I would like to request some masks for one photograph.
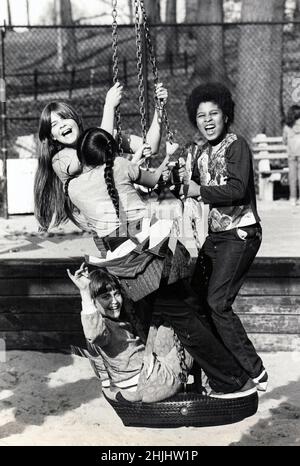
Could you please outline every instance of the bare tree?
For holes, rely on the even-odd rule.
[[[10,27],[12,27],[12,20],[11,11],[10,0],[8,0],[6,1],[7,5],[7,9],[8,25]]]
[[[153,24],[156,24],[160,22],[160,0],[144,0],[144,4],[149,22]]]
[[[179,50],[178,37],[177,27],[170,26],[166,28],[166,39],[165,60],[168,62],[172,60],[174,56],[175,57]],[[176,24],[177,20],[177,0],[167,0],[166,5],[166,23],[172,24]]]
[[[223,0],[198,0],[197,11],[197,22],[204,24],[203,26],[199,26],[196,31],[197,44],[195,65],[190,84],[193,85],[209,81],[219,81],[226,82],[227,80],[224,59],[224,42],[223,19]],[[220,25],[212,25],[209,23],[220,23]]]
[[[30,26],[30,11],[29,0],[26,0],[26,7],[27,21],[27,25]]]
[[[66,46],[64,52],[65,64],[72,65],[76,63],[78,56],[77,51],[77,47],[76,32],[74,28],[67,27],[65,31],[66,38],[67,38],[66,42]],[[71,0],[60,0],[60,8],[61,22],[62,26],[73,26],[74,24],[72,15],[72,11]]]
[[[248,24],[241,27],[238,56],[238,78],[236,92],[236,101],[237,105],[236,116],[236,126],[239,131],[250,139],[257,133],[264,132],[269,135],[275,135],[281,133],[281,96],[282,74],[282,51],[283,25]],[[255,23],[265,21],[283,21],[285,0],[270,0],[262,2],[261,0],[243,0],[242,9],[242,21]]]

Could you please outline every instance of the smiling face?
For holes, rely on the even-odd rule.
[[[119,318],[123,302],[123,298],[119,289],[109,287],[105,292],[98,295],[95,300],[95,304],[97,308],[101,313],[105,317],[115,320]]]
[[[209,101],[210,102],[201,102],[197,110],[196,117],[197,126],[199,130],[206,140],[212,142],[216,140],[221,136],[225,129],[225,124],[226,118],[221,110],[218,105],[213,102]]]
[[[71,118],[64,118],[57,113],[53,111],[51,113],[51,134],[53,139],[66,146],[74,146],[78,140],[80,132],[79,127],[75,120]]]

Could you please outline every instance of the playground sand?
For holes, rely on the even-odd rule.
[[[0,363],[0,446],[43,446],[47,445],[126,446],[171,446],[248,445],[253,446],[294,445],[300,446],[300,352],[262,353],[270,378],[269,390],[259,395],[259,405],[257,414],[238,423],[222,426],[196,428],[152,429],[125,427],[114,411],[102,397],[99,382],[95,377],[87,360],[76,356],[25,351],[8,351],[6,355],[6,361]]]

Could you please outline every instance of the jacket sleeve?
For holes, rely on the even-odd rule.
[[[81,312],[81,320],[84,333],[87,340],[91,343],[96,344],[100,346],[105,346],[108,342],[110,338],[110,332],[106,325],[105,319],[100,312],[95,309],[95,312],[85,313]]]
[[[249,147],[247,143],[244,139],[240,137],[230,145],[225,156],[226,157],[228,178],[227,176],[226,184],[218,186],[200,186],[200,192],[203,202],[207,204],[213,204],[221,206],[229,206],[235,204],[244,199],[246,195],[249,179],[252,155]]]

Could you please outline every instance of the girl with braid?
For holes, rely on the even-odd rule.
[[[41,145],[34,187],[35,215],[40,227],[47,231],[50,226],[58,226],[70,217],[71,207],[64,194],[64,185],[68,178],[80,172],[81,168],[76,153],[77,141],[83,130],[83,123],[80,116],[73,107],[66,103],[57,100],[46,105],[41,114],[39,125],[39,138]],[[114,134],[114,113],[121,100],[123,87],[117,82],[107,93],[104,106],[101,127],[111,134]],[[161,122],[156,109],[147,136],[147,141],[154,155],[158,150],[161,136]],[[133,135],[122,134],[122,146],[124,153],[128,153],[130,158],[141,147],[142,141],[140,137]],[[167,99],[167,91],[160,82],[156,88],[156,97],[161,101]],[[140,149],[134,160],[136,161],[143,155]]]

